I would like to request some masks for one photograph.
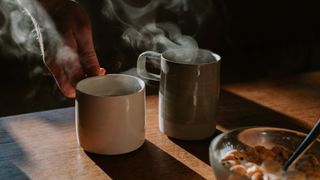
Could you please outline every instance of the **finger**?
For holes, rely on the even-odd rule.
[[[90,21],[85,11],[80,8],[80,6],[75,6],[74,11],[77,15],[77,21],[75,22],[75,26],[76,26],[74,34],[77,44],[78,51],[81,64],[87,76],[92,76],[99,75],[102,73],[100,69],[100,65],[96,55],[93,43],[91,26]]]
[[[104,68],[100,68],[99,71],[99,75],[105,75],[106,71]]]
[[[75,61],[66,60],[57,62],[58,61],[54,59],[48,60],[48,58],[45,62],[45,63],[48,69],[51,73],[58,87],[64,96],[70,98],[75,98],[76,94],[75,90],[77,82],[84,78],[84,73],[80,65],[80,64]]]

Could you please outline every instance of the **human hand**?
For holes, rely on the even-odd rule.
[[[69,98],[73,98],[77,95],[75,89],[77,82],[89,76],[104,75],[105,73],[105,69],[100,67],[93,45],[92,34],[90,22],[85,11],[81,8],[79,4],[73,1],[67,0],[56,0],[52,1],[48,0],[39,0],[52,19],[55,24],[55,26],[62,39],[63,43],[55,52],[55,54],[45,53],[45,63],[55,80],[59,88],[63,95]],[[53,39],[48,39],[45,41],[49,41]]]

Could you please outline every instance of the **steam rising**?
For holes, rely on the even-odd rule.
[[[43,63],[35,67],[31,72],[30,77],[35,76],[35,74],[44,74],[43,64],[53,63],[65,68],[65,64],[69,64],[77,58],[77,54],[72,49],[65,45],[64,41],[57,31],[55,25],[47,13],[36,0],[0,0],[0,52],[18,57],[33,54],[41,56]],[[64,69],[69,73],[73,73],[74,69],[70,68],[71,69]],[[37,90],[36,86],[33,90]],[[35,94],[35,92],[31,92],[31,94]]]
[[[65,45],[63,40],[57,31],[53,22],[49,16],[39,3],[34,0],[2,0],[0,3],[0,16],[3,22],[0,21],[0,43],[4,46],[10,44],[16,47],[7,47],[6,50],[10,51],[14,50],[15,53],[22,55],[28,53],[36,53],[42,56],[44,61],[52,59],[56,59],[58,64],[68,60],[73,59],[77,56],[75,52],[70,48]],[[61,53],[62,51],[64,55],[62,57]],[[47,59],[48,56],[51,59]]]
[[[157,22],[156,17],[156,13],[159,9],[166,10],[173,12],[182,16],[186,13],[193,14],[196,23],[199,27],[209,13],[210,5],[210,0],[151,0],[147,3],[141,4],[142,1],[137,0],[138,4],[134,5],[128,3],[124,0],[105,0],[105,7],[102,11],[107,18],[120,22],[125,28],[121,38],[134,48],[141,50],[151,50],[163,52],[169,49],[183,49],[188,58],[184,58],[185,61],[192,61],[197,54],[198,45],[196,41],[190,36],[182,34],[178,25],[172,22]],[[67,73],[71,74],[76,70],[72,64],[78,57],[77,53],[73,51],[70,47],[66,46],[64,41],[57,31],[55,25],[47,13],[36,0],[0,0],[0,53],[5,53],[19,57],[30,54],[39,55],[44,63],[36,67],[31,71],[31,75],[44,73],[43,68],[43,64],[48,64],[53,63],[64,69]]]
[[[181,53],[183,49],[186,58],[183,61],[189,62],[194,60],[197,55],[198,45],[196,41],[191,36],[183,35],[177,25],[172,22],[165,22],[157,23],[155,18],[156,16],[157,9],[162,8],[176,13],[177,14],[183,14],[187,12],[192,13],[199,27],[209,13],[210,5],[210,1],[172,0],[152,0],[148,3],[138,7],[125,2],[124,0],[105,0],[105,7],[103,12],[108,18],[119,21],[126,28],[122,36],[122,39],[134,48],[142,50],[151,50],[159,52],[163,52],[167,50],[178,49]]]

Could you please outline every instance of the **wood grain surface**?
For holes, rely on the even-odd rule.
[[[182,141],[169,138],[158,130],[158,96],[147,96],[147,113],[146,140],[143,146],[136,151],[123,155],[109,156],[99,155],[83,151],[77,144],[74,122],[74,107],[48,111],[38,112],[0,118],[0,179],[215,179],[209,163],[208,150],[210,141],[218,134],[229,129],[245,126],[272,126],[288,128],[303,131],[308,131],[316,121],[319,115],[320,107],[320,71],[289,78],[226,85],[222,87],[217,119],[217,133],[212,137],[199,141]]]
[[[280,79],[265,80],[227,85],[224,86],[221,94],[221,103],[219,109],[218,121],[221,128],[229,129],[241,126],[255,125],[266,126],[273,126],[293,129],[307,132],[317,121],[320,117],[320,72],[309,73]]]

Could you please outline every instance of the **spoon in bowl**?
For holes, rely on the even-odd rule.
[[[320,118],[313,128],[305,138],[299,145],[297,148],[289,158],[287,162],[285,164],[283,169],[286,171],[287,169],[291,169],[289,167],[294,164],[312,145],[317,139],[320,134]]]

